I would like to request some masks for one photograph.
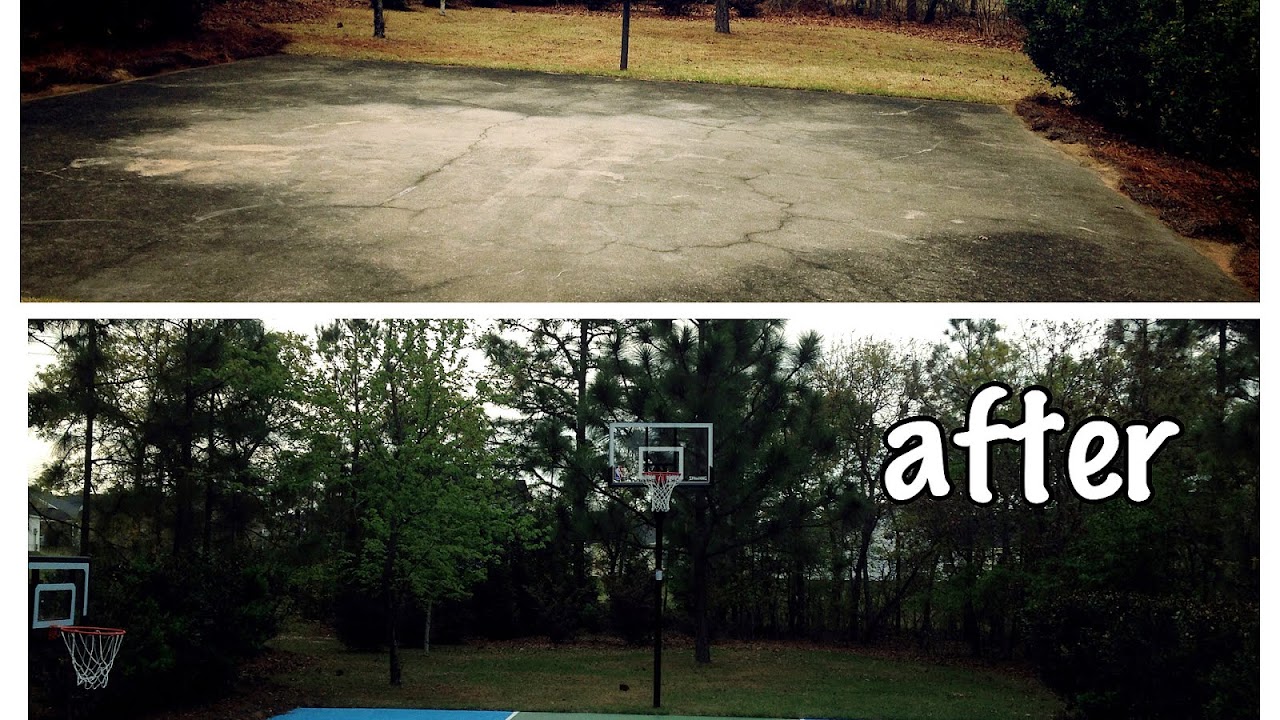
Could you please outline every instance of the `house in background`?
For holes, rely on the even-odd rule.
[[[59,496],[29,487],[28,491],[29,505],[28,552],[47,555],[74,555],[77,549],[82,502],[79,496]]]

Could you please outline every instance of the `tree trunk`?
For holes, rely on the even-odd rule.
[[[442,17],[446,15],[446,0],[440,0],[439,7],[439,11]]]
[[[397,521],[393,516],[387,543],[383,576],[383,588],[386,598],[388,643],[389,647],[389,683],[393,686],[401,686],[401,660],[399,652],[398,631],[399,612],[400,604],[394,581],[394,574],[398,550],[399,530]]]
[[[873,613],[872,589],[870,581],[868,564],[864,561],[862,570],[863,576],[862,588],[863,592],[863,604],[866,615],[863,625],[863,639],[869,643],[877,637],[881,616],[884,609],[883,605],[879,611]]]
[[[828,617],[824,622],[829,623],[829,631],[836,637],[842,632],[843,614],[842,610],[843,598],[843,584],[841,580],[848,569],[845,559],[844,544],[841,539],[833,533],[829,540],[831,545],[835,550],[832,554],[830,569],[830,576],[832,580],[830,588]]]
[[[718,33],[730,34],[730,26],[728,0],[716,0],[714,20],[714,30]]]
[[[573,482],[571,533],[573,540],[574,593],[584,593],[586,589],[586,539],[583,531],[588,519],[587,497],[592,481],[585,469],[578,464],[589,449],[587,434],[587,427],[589,343],[588,325],[585,321],[579,321],[578,354],[574,369],[577,400],[575,434],[576,477]]]
[[[430,643],[432,619],[433,603],[428,603],[426,613],[424,628],[424,653],[430,653]]]
[[[389,683],[393,686],[400,686],[402,682],[402,670],[398,639],[398,613],[393,610],[388,615],[389,657]],[[393,607],[398,603],[390,602]]]
[[[918,10],[918,0],[906,0],[906,16],[908,21],[915,22],[918,20],[919,11]]]
[[[803,564],[798,563],[791,574],[788,602],[788,632],[792,639],[805,637],[808,631],[807,612],[807,589]]]
[[[98,341],[98,325],[96,320],[88,320],[89,331],[88,358],[85,381],[85,386],[87,395],[85,413],[86,419],[84,441],[85,441],[79,551],[82,556],[90,556],[90,512],[92,489],[93,451],[93,436],[97,402],[96,384]]]
[[[939,5],[940,0],[929,0],[923,21],[924,24],[930,24],[934,22],[936,18],[937,9]]]
[[[873,513],[864,522],[860,536],[858,553],[856,558],[851,589],[853,611],[851,634],[855,639],[864,641],[869,639],[870,631],[870,621],[872,613],[868,574],[869,550],[877,519]],[[859,609],[863,614],[859,618]]]
[[[981,652],[981,640],[976,611],[972,598],[968,595],[964,601],[962,615],[962,636],[969,647],[971,656],[978,657]]]
[[[176,514],[173,541],[174,556],[182,556],[190,550],[193,519],[194,485],[193,452],[194,436],[195,390],[192,378],[193,371],[191,358],[194,331],[192,321],[185,322],[185,332],[183,394],[183,408],[177,429],[177,441],[179,445],[179,466],[175,471],[176,497]]]
[[[201,553],[208,558],[212,548],[214,516],[214,510],[216,494],[215,483],[211,477],[207,477],[205,485],[205,495],[203,513],[204,519],[202,533]],[[207,443],[207,451],[208,462],[212,463],[215,451],[215,443],[213,427],[213,402],[211,398],[209,416],[206,420],[209,424],[206,430],[208,434]]]
[[[923,604],[921,612],[921,640],[923,649],[928,650],[932,647],[933,626],[932,621],[932,597],[936,575],[937,558],[931,556],[929,560],[930,564],[929,582],[924,594]]]
[[[711,660],[708,613],[708,550],[707,545],[709,541],[706,525],[706,497],[699,493],[695,500],[695,537],[692,550],[694,595],[695,645],[695,661],[700,664],[709,664]]]
[[[383,0],[371,0],[373,9],[373,26],[374,24],[373,35],[376,38],[385,38],[385,21],[383,9]]]

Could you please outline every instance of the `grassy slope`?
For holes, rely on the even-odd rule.
[[[792,25],[735,19],[731,35],[714,34],[710,22],[633,17],[627,77],[826,90],[845,92],[1007,104],[1050,87],[1022,52],[945,43],[910,36],[852,28]],[[564,15],[483,9],[455,10],[442,17],[433,9],[388,13],[387,39],[371,38],[372,14],[366,9],[344,9],[324,21],[278,26],[294,39],[287,52],[295,53],[585,74],[618,76],[620,20],[605,15]]]
[[[671,649],[664,655],[663,714],[762,717],[955,718],[1051,719],[1062,705],[1036,682],[995,671],[862,656],[848,651],[768,646],[758,647],[716,647],[711,667],[696,667],[689,649]],[[391,689],[387,683],[387,659],[385,653],[353,653],[342,650],[335,640],[293,638],[274,641],[276,647],[318,657],[318,664],[278,678],[318,705],[356,707],[412,707],[537,710],[571,712],[651,713],[651,651],[615,647],[438,647],[427,656],[420,650],[404,650],[404,686]]]

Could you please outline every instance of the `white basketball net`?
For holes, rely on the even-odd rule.
[[[680,473],[670,472],[643,472],[642,477],[646,487],[652,511],[657,512],[665,512],[669,511],[674,488],[683,481],[683,477]]]
[[[59,632],[70,653],[79,686],[90,689],[106,688],[109,674],[126,631],[116,629],[69,626],[59,628]]]

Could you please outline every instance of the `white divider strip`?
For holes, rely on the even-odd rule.
[[[514,711],[504,720],[512,720],[518,715],[520,711]]]

